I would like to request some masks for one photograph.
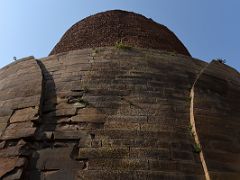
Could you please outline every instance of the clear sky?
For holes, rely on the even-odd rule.
[[[13,56],[20,58],[33,55],[37,58],[46,57],[54,46],[60,39],[66,30],[75,23],[83,18],[101,11],[117,9],[132,11],[142,14],[149,18],[151,18],[157,22],[165,25],[174,32],[185,45],[194,57],[207,61],[216,58],[222,58],[227,60],[227,64],[240,71],[240,0],[117,0],[37,0],[0,0],[0,68],[13,61]]]

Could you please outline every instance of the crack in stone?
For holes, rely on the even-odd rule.
[[[197,76],[191,88],[190,93],[190,100],[191,98],[190,105],[190,116],[191,132],[192,134],[196,145],[200,145],[200,149],[201,147],[200,139],[199,139],[196,127],[196,125],[194,117],[194,89],[195,85],[199,79],[200,77],[203,73],[208,67],[211,64],[207,64],[204,68],[203,67]],[[206,180],[211,180],[208,169],[202,149],[201,149],[199,153],[200,160],[203,168]]]

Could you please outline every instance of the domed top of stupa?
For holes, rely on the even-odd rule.
[[[49,54],[51,55],[78,49],[99,47],[108,46],[113,46],[120,41],[125,44],[129,46],[134,46],[138,47],[156,49],[168,51],[186,55],[191,56],[186,48],[181,41],[177,38],[175,34],[169,30],[166,26],[159,24],[141,15],[136,13],[119,10],[112,10],[93,15],[86,18],[80,21],[75,24],[65,33],[61,39]]]

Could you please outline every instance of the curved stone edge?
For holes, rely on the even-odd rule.
[[[142,15],[133,12],[129,12],[121,10],[111,10],[109,11],[101,12],[91,16],[85,18],[75,24],[67,30],[60,40],[55,46],[52,50],[49,55],[57,54],[63,52],[67,52],[71,50],[90,48],[94,48],[106,46],[114,46],[116,42],[120,41],[122,39],[126,45],[136,47],[150,48],[159,49],[164,49],[170,52],[178,52],[187,56],[191,56],[188,50],[175,34],[165,26],[158,23]],[[103,28],[95,28],[99,26],[98,22],[100,21],[104,24]],[[118,31],[119,27],[117,28],[115,27],[119,25],[121,26],[121,32],[116,33],[115,31]],[[150,29],[152,30],[150,34],[146,34],[149,30],[147,26],[151,27]],[[139,23],[142,24],[141,29]],[[110,21],[112,23],[106,23]],[[92,29],[95,32],[91,32]],[[125,22],[127,19],[128,23]],[[130,26],[126,24],[131,24]],[[103,31],[107,29],[107,31]]]
[[[205,168],[209,178],[214,179],[222,179],[226,178],[231,179],[240,179],[240,170],[239,166],[240,160],[240,130],[239,132],[240,126],[239,120],[240,114],[240,74],[234,69],[224,64],[217,61],[213,61],[208,65],[206,66],[197,79],[192,89],[191,94],[193,102],[192,107],[192,115],[195,120],[195,124],[197,139],[195,140],[201,144],[201,153],[204,160],[203,165]]]
[[[34,138],[34,136],[36,129],[36,125],[39,121],[40,115],[42,87],[42,72],[33,56],[32,56],[15,61],[0,70],[0,87],[1,91],[0,96],[0,144],[0,179],[21,179],[23,172],[23,170],[26,166],[28,162],[28,158],[31,153],[29,146]]]
[[[227,76],[229,81],[232,83],[230,84],[238,84],[238,80],[237,82],[236,78],[230,78],[235,76],[237,72],[233,71],[230,68],[230,71],[227,67],[226,69],[228,70],[224,70],[228,73],[225,73],[225,76]],[[18,145],[14,146],[15,147],[22,146],[24,144],[21,140],[19,143],[18,141]],[[227,177],[227,173],[222,173],[222,176],[220,177]],[[13,121],[15,123],[17,122],[16,118],[13,118],[12,122]],[[233,174],[231,175],[231,172],[229,175],[230,177],[230,174],[232,177],[237,177],[237,176]],[[53,72],[55,70],[53,69],[57,67],[52,67],[51,67]],[[198,86],[199,80],[197,83],[197,87],[196,89],[200,88]],[[211,63],[211,65],[214,64],[219,63],[217,62],[213,62],[215,63]],[[200,82],[202,78],[202,74],[199,79],[200,79]],[[28,112],[30,111],[26,108],[28,110],[25,110],[25,108],[22,110],[28,111]],[[203,76],[205,74],[205,70],[203,74],[202,72]],[[14,152],[11,150],[9,150],[9,152]],[[1,154],[6,154],[6,151],[3,153]],[[3,146],[1,142],[1,146],[5,147],[4,146],[4,144]],[[216,172],[212,172],[213,175]],[[219,175],[221,173],[218,173],[218,177]],[[216,67],[214,66],[210,68]],[[43,92],[40,94],[44,94]],[[203,149],[204,151],[204,147],[203,145]],[[4,142],[5,144],[5,141],[1,141]],[[198,118],[195,119],[198,120]],[[233,75],[228,75],[231,74]],[[13,116],[15,113],[14,111],[14,113]],[[201,132],[200,135],[201,137]],[[18,173],[20,172],[19,170]],[[1,71],[0,73],[1,75]],[[39,104],[41,104],[40,102]],[[31,106],[30,108],[32,108]],[[235,85],[234,86],[235,88]],[[11,117],[12,119],[12,116]],[[198,127],[198,124],[197,125]],[[12,170],[11,171],[12,173]]]
[[[180,116],[184,112],[189,110],[174,103],[175,97],[181,99],[182,104],[188,100],[188,94],[184,92],[188,90],[194,80],[195,76],[205,63],[201,61],[197,61],[192,62],[190,58],[183,56],[170,53],[165,53],[162,51],[135,49],[128,51],[124,51],[112,48],[102,48],[78,50],[42,59],[42,62],[46,69],[45,73],[50,81],[46,89],[56,86],[58,90],[55,93],[51,92],[47,92],[47,96],[54,96],[55,103],[57,99],[57,111],[54,112],[56,104],[45,108],[46,114],[52,111],[52,116],[58,116],[58,122],[53,121],[53,123],[60,123],[59,119],[63,121],[67,124],[71,122],[66,122],[66,115],[73,122],[78,123],[83,117],[85,121],[97,121],[91,116],[99,113],[88,107],[82,107],[76,116],[76,111],[61,100],[75,95],[84,93],[84,97],[91,104],[101,105],[101,100],[96,102],[93,98],[88,99],[89,91],[86,95],[84,87],[85,85],[92,93],[103,86],[97,83],[97,79],[90,80],[88,77],[84,83],[77,82],[81,79],[76,79],[71,82],[69,73],[83,75],[87,77],[90,75],[103,76],[105,81],[102,81],[107,88],[110,85],[109,80],[113,80],[103,71],[112,69],[116,70],[119,66],[125,70],[129,71],[127,68],[133,66],[137,62],[141,64],[139,73],[147,73],[146,66],[150,66],[151,68],[167,79],[173,84],[163,87],[163,92],[159,92],[163,98],[167,98],[175,112]],[[89,176],[97,178],[100,170],[93,171],[92,168],[99,168],[97,163],[102,162],[97,158],[104,155],[102,161],[106,163],[106,167],[110,166],[109,162],[104,158],[111,157],[114,152],[119,152],[119,155],[114,155],[115,159],[120,157],[122,153],[130,153],[133,157],[135,149],[138,153],[143,153],[141,150],[133,147],[125,148],[118,147],[112,148],[106,143],[112,143],[111,136],[119,136],[113,132],[108,134],[111,129],[101,130],[101,128],[93,130],[86,134],[80,131],[71,131],[66,132],[66,129],[58,128],[58,133],[51,130],[48,132],[39,132],[50,134],[44,138],[54,139],[53,146],[63,140],[67,142],[76,141],[76,151],[72,154],[74,160],[83,163],[83,169],[79,168],[79,177],[85,178]],[[50,175],[50,169],[46,165],[43,172],[42,159],[46,159],[51,162],[51,154],[61,151],[68,152],[69,148],[52,148],[54,149],[46,148],[38,149],[39,159],[38,172],[50,176],[58,176],[63,173],[61,164],[53,163],[56,171]],[[147,76],[142,78],[141,88],[149,88],[150,92],[156,88],[161,88],[157,82],[149,79],[149,83],[145,84]],[[138,164],[141,168],[160,169],[162,168],[155,165],[156,161],[149,160],[144,164]],[[197,159],[196,162],[191,162],[196,166],[193,168],[198,174],[191,177],[204,177],[201,165]],[[113,126],[121,131],[122,128],[128,128],[121,124],[108,124],[109,122],[104,125],[105,128],[112,128]],[[151,131],[159,127],[153,128],[146,122],[141,125],[143,131]],[[155,173],[151,170],[148,176],[165,177],[171,173]],[[133,84],[125,84],[126,81],[120,80],[120,89],[128,85],[132,87]],[[123,116],[129,113],[135,113],[126,108],[121,112]],[[183,84],[178,85],[174,85],[178,79],[175,73],[178,73],[180,79]],[[120,99],[128,104],[132,104],[128,97]],[[131,83],[131,76],[123,73],[120,77],[126,77]],[[124,176],[120,172],[110,171],[112,175]],[[103,135],[109,138],[99,144]],[[172,72],[166,72],[165,68],[171,66]],[[176,89],[181,87],[185,90],[182,94]],[[181,175],[172,173],[171,177],[176,178]],[[126,171],[126,174],[133,172],[138,175],[139,171]],[[154,149],[147,149],[146,153],[153,153]],[[118,161],[111,161],[112,165],[117,165]],[[189,154],[195,156],[190,147]],[[145,121],[154,122],[152,117]],[[131,129],[130,134],[134,136],[134,129]],[[192,142],[192,137],[187,137],[186,139]],[[125,163],[138,163],[129,160]],[[108,91],[101,90],[99,95]],[[186,119],[180,117],[180,119],[187,123]],[[180,163],[179,167],[183,168],[186,164],[184,165]],[[114,53],[114,56],[109,57],[109,53]],[[132,61],[128,58],[134,55]],[[137,76],[137,71],[135,75],[133,72],[133,78]],[[187,177],[187,173],[180,176]],[[132,83],[141,83],[137,80]],[[80,99],[83,95],[77,95]],[[173,158],[177,158],[174,152]],[[141,113],[146,114],[143,109]],[[103,58],[103,54],[108,56]],[[96,70],[96,74],[91,73]],[[189,127],[185,123],[184,127]],[[95,139],[90,136],[95,135]],[[122,168],[120,163],[118,168]],[[148,173],[146,170],[143,175]],[[185,150],[181,149],[179,153]],[[58,159],[55,155],[52,157]],[[115,95],[109,94],[110,97]],[[55,97],[60,95],[63,97]],[[81,141],[83,137],[85,141]],[[188,157],[180,157],[184,159]],[[106,178],[105,175],[101,176]],[[131,61],[128,63],[125,61]],[[174,118],[174,115],[170,117]],[[134,125],[132,128],[136,128]],[[92,155],[93,151],[95,155]]]

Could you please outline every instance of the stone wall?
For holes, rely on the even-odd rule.
[[[0,170],[1,179],[15,177],[25,179],[161,179],[206,179],[199,156],[194,147],[195,142],[189,129],[190,125],[190,91],[201,70],[206,67],[207,63],[182,55],[155,50],[137,49],[124,50],[111,47],[78,50],[60,54],[37,60],[32,59],[24,60],[0,70],[1,92],[1,99],[8,92],[16,92],[10,99],[19,97],[15,94],[25,91],[31,93],[28,95],[24,94],[22,99],[17,103],[19,107],[12,105],[7,108],[10,113],[2,116],[1,122],[6,122],[2,129],[0,153]],[[219,157],[218,153],[214,157],[207,145],[209,139],[215,148],[225,143],[225,136],[215,136],[214,132],[222,131],[235,142],[239,141],[239,128],[234,128],[240,113],[237,108],[239,83],[238,78],[239,74],[227,68],[223,64],[213,63],[200,76],[195,86],[195,93],[194,110],[197,130],[211,175],[221,177],[222,165],[228,160],[235,175],[239,175],[238,162],[231,158],[232,153],[239,154],[238,146],[232,143],[229,149],[225,147],[225,158],[212,161]],[[224,129],[219,125],[214,131],[208,131],[212,111],[203,115],[208,118],[207,124],[201,119],[201,106],[209,106],[211,98],[228,104],[226,113],[231,126]],[[223,99],[217,94],[222,88],[215,92],[215,87],[223,87],[216,79],[210,80],[213,76],[215,66],[219,66],[219,71],[229,77],[228,95]],[[17,125],[24,122],[33,123],[34,130],[23,131],[27,134],[12,133],[12,139],[5,134],[11,134],[10,127],[14,125],[14,132],[21,131],[26,128]],[[18,76],[16,83],[13,77],[16,70],[30,74],[25,76]],[[7,107],[1,100],[1,107]],[[36,96],[29,102],[28,97]],[[206,85],[205,81],[210,81],[215,81]],[[218,121],[214,121],[213,126],[217,125]],[[205,76],[209,70],[211,75]],[[238,176],[231,175],[232,179]],[[222,117],[221,122],[226,123]],[[230,132],[228,128],[235,129]],[[29,86],[24,86],[25,81]],[[232,118],[228,113],[233,114]],[[11,69],[7,74],[7,69]],[[207,95],[211,96],[205,99]]]
[[[216,61],[212,61],[207,67],[199,78],[195,86],[194,111],[196,124],[206,162],[212,179],[240,179],[240,74],[234,69]]]
[[[41,70],[38,65],[36,61],[33,57],[30,57],[20,60],[9,65],[0,70],[0,141],[0,179],[19,179],[22,175],[23,170],[27,162],[27,158],[30,153],[27,149],[28,148],[26,142],[22,139],[24,139],[30,142],[36,130],[36,125],[39,119],[39,113],[41,101],[42,87],[42,75]]]

